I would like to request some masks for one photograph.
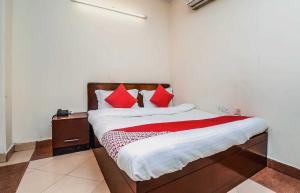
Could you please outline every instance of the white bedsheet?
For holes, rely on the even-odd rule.
[[[267,129],[267,124],[262,118],[250,118],[245,120],[228,123],[207,128],[176,132],[157,136],[133,142],[121,148],[118,155],[117,164],[133,181],[141,181],[148,180],[152,178],[157,178],[165,174],[180,170],[189,163],[198,159],[207,157],[225,150],[234,145],[243,144],[252,137],[263,132]],[[178,106],[166,108],[151,108],[129,109],[106,109],[93,111],[89,111],[89,121],[93,126],[95,134],[100,141],[104,133],[110,130],[145,124],[178,121],[204,119],[216,117],[218,116],[198,110],[191,104],[184,104]]]

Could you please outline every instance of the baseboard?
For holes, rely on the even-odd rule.
[[[17,143],[15,146],[15,150],[16,152],[20,151],[24,151],[28,150],[35,149],[36,142],[28,142],[24,143]]]
[[[48,139],[50,138],[46,139],[40,140],[36,142],[36,149],[45,147],[52,146],[52,139]]]
[[[300,170],[297,168],[287,165],[271,159],[269,157],[268,160],[268,164],[267,162],[268,167],[278,171],[282,173],[295,178],[300,180]]]
[[[13,154],[15,150],[15,145],[12,145],[9,149],[6,155],[6,161],[8,161],[11,157]]]
[[[11,145],[8,150],[7,153],[0,154],[0,163],[2,163],[8,161],[12,155],[15,150],[15,145]]]
[[[11,146],[8,150],[7,153],[0,154],[0,163],[6,162],[10,159],[14,152],[30,150],[34,149],[36,151],[43,148],[43,147],[47,147],[51,146],[52,148],[52,139],[46,138],[42,139],[40,139],[36,141],[21,143],[19,143],[12,145]]]
[[[6,161],[6,153],[1,153],[0,156],[0,163],[2,163]]]
[[[15,151],[22,151],[34,149],[37,147],[35,146],[39,144],[36,144],[40,142],[45,142],[51,140],[52,140],[52,138],[48,138],[48,137],[46,138],[39,138],[32,140],[21,142],[17,142],[15,146]]]

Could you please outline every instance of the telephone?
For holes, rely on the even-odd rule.
[[[57,112],[57,114],[55,115],[60,116],[67,116],[72,113],[68,110],[66,110],[58,109]]]

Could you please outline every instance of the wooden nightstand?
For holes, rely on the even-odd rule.
[[[90,148],[89,131],[88,117],[87,113],[75,113],[69,116],[61,117],[54,116],[52,120],[52,135],[53,151],[53,155],[59,155],[67,153],[89,149]]]

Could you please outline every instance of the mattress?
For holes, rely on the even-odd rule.
[[[252,137],[263,132],[267,129],[266,121],[260,118],[254,117],[246,119],[208,127],[204,129],[197,129],[168,133],[161,135],[155,136],[132,142],[126,145],[119,150],[116,162],[119,168],[123,170],[133,181],[144,181],[153,178],[157,178],[165,174],[174,172],[180,170],[191,162],[201,158],[207,157],[226,150],[235,145],[239,145],[244,143]],[[209,113],[196,109],[195,105],[191,104],[183,104],[177,106],[165,108],[150,108],[128,109],[105,109],[89,111],[89,121],[93,128],[95,133],[101,144],[103,137],[107,132],[118,129],[123,128],[148,124],[192,120],[210,119],[220,116],[218,115]]]

